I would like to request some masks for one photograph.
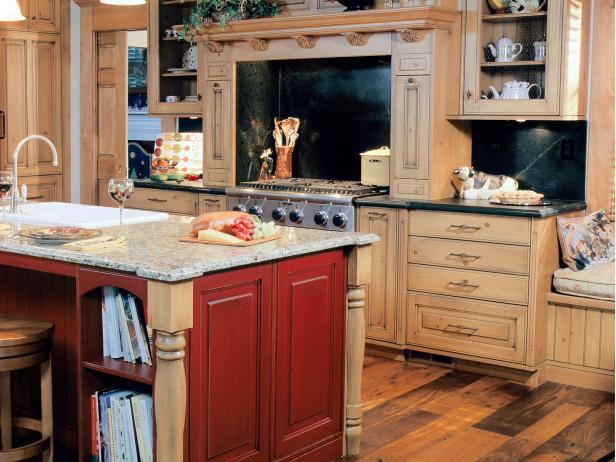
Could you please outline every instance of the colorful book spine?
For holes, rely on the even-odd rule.
[[[91,396],[91,455],[90,462],[99,462],[98,453],[98,437],[97,406],[97,397],[95,394]]]

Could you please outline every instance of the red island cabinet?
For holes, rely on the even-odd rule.
[[[342,432],[345,310],[344,255],[342,249],[203,277],[195,281],[194,289],[195,301],[194,325],[190,338],[190,461],[315,461],[322,462],[335,459],[342,454]]]

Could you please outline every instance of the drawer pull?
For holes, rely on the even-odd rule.
[[[463,253],[450,253],[449,256],[457,257],[463,260],[470,259],[472,259],[474,262],[482,257],[474,255],[470,255]]]
[[[148,198],[148,202],[149,201],[156,203],[166,203],[167,201],[166,199],[150,198]]]
[[[458,225],[453,225],[453,224],[448,227],[449,228],[453,228],[465,230],[471,230],[476,231],[481,229],[481,226],[478,227],[474,226],[464,225],[466,224]]]
[[[449,281],[447,285],[452,285],[465,288],[469,288],[476,289],[480,287],[481,286],[477,285],[469,284],[467,279],[462,280],[464,281],[458,282]]]
[[[219,203],[219,200],[217,199],[203,199],[205,203],[206,202],[211,204],[215,204]]]
[[[370,211],[372,212],[369,212],[369,215],[379,217],[384,217],[388,215],[386,213],[382,213],[374,212]]]
[[[474,334],[479,328],[469,327],[468,327],[461,324],[456,325],[449,323],[446,329],[451,328],[449,327],[454,328],[462,330],[472,330]]]
[[[44,195],[40,194],[42,195],[37,195],[28,197],[26,198],[27,200],[28,201],[42,199],[44,198]]]

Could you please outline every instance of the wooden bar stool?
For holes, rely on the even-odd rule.
[[[52,430],[53,426],[52,398],[51,357],[51,347],[54,324],[37,318],[21,316],[0,316],[0,421],[1,439],[0,462],[19,461],[42,455],[45,462],[51,462],[53,458]],[[32,367],[40,364],[41,379],[40,383],[41,397],[41,420],[12,416],[11,389],[11,371]],[[42,437],[33,443],[16,448],[12,448],[13,427],[28,429],[40,433]]]

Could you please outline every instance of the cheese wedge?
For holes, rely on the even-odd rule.
[[[200,230],[198,234],[198,240],[202,241],[217,242],[234,244],[235,243],[241,243],[242,240],[234,236],[212,229],[207,229],[203,230]]]

